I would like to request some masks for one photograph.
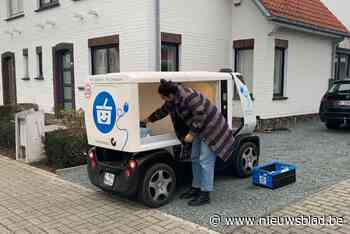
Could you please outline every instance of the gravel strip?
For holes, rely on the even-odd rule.
[[[297,166],[297,183],[275,190],[271,190],[254,186],[252,185],[251,178],[245,179],[239,179],[228,176],[219,175],[216,179],[215,184],[215,190],[212,194],[212,201],[210,205],[205,206],[198,208],[190,208],[185,201],[175,199],[172,203],[159,209],[163,212],[180,217],[192,222],[209,227],[217,231],[224,232],[230,232],[237,227],[227,227],[221,226],[214,228],[209,225],[209,217],[216,213],[225,216],[262,216],[284,207],[291,203],[301,199],[308,195],[319,191],[323,188],[344,180],[350,178],[350,129],[346,129],[335,131],[327,130],[320,122],[306,122],[297,124],[291,131],[285,131],[275,132],[267,134],[263,133],[259,134],[261,138],[261,163],[267,163],[273,160],[293,164]],[[85,168],[83,167],[70,171],[65,171],[61,176],[69,181],[81,184],[90,187],[87,177]]]

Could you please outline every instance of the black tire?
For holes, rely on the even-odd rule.
[[[327,120],[326,123],[326,127],[329,129],[339,129],[342,123],[341,121],[333,120]]]
[[[234,155],[233,161],[234,173],[237,177],[241,178],[245,178],[251,176],[252,174],[253,168],[257,166],[259,162],[258,147],[255,143],[251,142],[246,142],[241,145],[238,151],[238,155]]]
[[[147,206],[152,208],[156,208],[164,205],[168,203],[172,198],[174,194],[176,187],[176,176],[173,168],[166,164],[162,163],[158,163],[146,169],[143,177],[140,182],[140,185],[138,193],[138,198],[141,202]],[[161,194],[157,194],[158,191]],[[162,174],[162,176],[159,175]]]

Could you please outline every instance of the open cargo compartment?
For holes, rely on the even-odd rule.
[[[181,143],[177,139],[171,120],[170,115],[161,120],[150,124],[146,127],[149,129],[150,136],[142,137],[140,133],[140,141],[141,147],[144,147],[145,149],[152,148],[164,146],[176,145]],[[141,120],[146,118],[165,103],[160,97],[158,91],[159,83],[139,83],[139,96],[140,120]],[[220,95],[219,88],[219,81],[208,81],[206,82],[187,82],[182,84],[186,87],[188,87],[200,92],[211,100],[211,101],[219,106]]]

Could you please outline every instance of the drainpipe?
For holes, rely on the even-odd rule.
[[[160,0],[154,0],[156,1],[155,4],[156,4],[155,9],[155,21],[156,45],[156,52],[155,50],[156,55],[155,57],[156,59],[156,64],[155,62],[156,69],[154,70],[159,71],[161,71],[161,41],[160,22]]]

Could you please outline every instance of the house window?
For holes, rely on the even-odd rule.
[[[58,4],[59,1],[57,0],[39,0],[39,7],[42,8],[48,7],[54,5]]]
[[[345,79],[350,77],[350,54],[342,53],[338,53],[336,54],[335,63],[335,77],[338,81],[339,80]]]
[[[95,75],[102,74],[119,72],[120,71],[119,58],[119,50],[117,46],[115,45],[106,45],[108,46],[94,47],[91,48],[92,52],[92,74]]]
[[[29,80],[29,62],[28,53],[28,49],[23,49],[23,74],[24,74],[22,79],[25,80]]]
[[[92,73],[94,75],[120,72],[120,65],[119,42],[119,35],[110,36],[104,37],[99,38],[89,39],[89,46],[91,49]]]
[[[167,43],[162,43],[161,50],[161,71],[179,71],[179,60],[178,53],[179,49],[177,44]]]
[[[162,43],[161,46],[161,71],[167,72],[174,71],[179,71],[179,45],[180,47],[182,41],[182,37],[180,34],[162,33],[161,36]]]
[[[274,78],[274,89],[273,93],[275,97],[279,97],[279,96],[283,97],[284,93],[284,76],[285,50],[284,48],[276,48],[275,51],[275,59]]]
[[[23,0],[8,0],[9,12],[9,17],[12,17],[17,16],[23,14],[24,10],[23,9]]]
[[[276,39],[275,44],[275,50],[274,71],[274,83],[273,94],[274,98],[277,98],[284,97],[285,83],[285,75],[286,55],[286,51],[288,47],[288,42],[289,41]]]
[[[254,65],[253,67],[254,61],[254,39],[249,39],[247,40],[240,40],[234,41],[235,57],[235,71],[241,73],[243,76],[244,81],[252,95],[253,97],[253,79]],[[235,87],[234,91],[235,95],[233,96],[237,99],[238,95]]]
[[[34,79],[41,80],[43,79],[43,64],[42,51],[42,47],[36,47],[36,51],[37,63],[37,77]]]

